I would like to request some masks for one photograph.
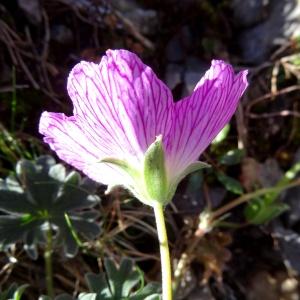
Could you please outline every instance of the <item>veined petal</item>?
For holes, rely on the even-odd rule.
[[[169,90],[156,76],[150,67],[144,65],[136,55],[126,50],[108,50],[99,65],[92,63],[82,62],[74,67],[70,74],[68,81],[68,91],[74,105],[74,115],[78,123],[89,136],[94,138],[98,145],[104,144],[110,151],[106,156],[129,160],[142,161],[143,155],[159,133],[166,136],[171,126],[171,110],[173,103],[172,96]]]
[[[65,161],[74,167],[80,170],[88,176],[96,181],[106,184],[120,184],[126,182],[126,177],[117,169],[110,165],[99,162],[101,157],[104,155],[101,149],[105,145],[99,145],[83,131],[76,121],[74,117],[68,117],[61,113],[54,113],[44,112],[40,119],[39,128],[39,132],[44,135],[44,140],[57,154],[59,158]]]
[[[170,143],[168,146],[168,164],[169,174],[180,174],[188,165],[197,160],[199,156],[206,148],[223,127],[229,122],[237,107],[240,98],[248,85],[246,77],[247,71],[240,72],[236,76],[231,66],[221,61],[213,60],[210,68],[196,86],[192,95],[183,99],[175,104],[174,109],[174,122],[171,130]]]

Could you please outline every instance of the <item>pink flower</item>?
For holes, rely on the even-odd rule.
[[[141,187],[144,183],[143,173],[145,154],[149,148],[156,140],[159,135],[163,146],[163,163],[165,171],[166,183],[172,193],[165,197],[172,197],[178,183],[183,177],[193,169],[200,155],[224,126],[228,123],[235,111],[239,100],[248,85],[246,77],[248,71],[242,71],[236,75],[230,65],[222,61],[213,60],[210,68],[196,86],[192,95],[174,103],[171,92],[165,84],[159,80],[150,67],[146,65],[134,54],[125,50],[108,50],[99,64],[84,62],[77,64],[70,73],[67,86],[68,92],[73,102],[74,107],[73,116],[69,117],[62,113],[44,112],[41,117],[39,127],[40,133],[44,135],[44,140],[57,154],[60,158],[81,171],[96,181],[112,186],[117,185],[122,185],[130,189],[141,200],[147,203],[151,200],[145,189]],[[103,162],[108,158],[117,159],[118,164]],[[126,167],[120,167],[123,163]],[[131,171],[127,172],[129,167]]]

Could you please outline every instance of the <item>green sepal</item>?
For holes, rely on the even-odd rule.
[[[145,154],[143,172],[144,170],[144,176],[145,188],[150,199],[154,201],[158,201],[158,202],[163,204],[168,201],[167,197],[168,193],[168,186],[166,170],[165,165],[165,157],[163,145],[162,141],[162,137],[160,134],[156,139],[148,148]]]
[[[127,162],[124,160],[119,159],[111,157],[108,157],[101,159],[100,163],[108,163],[114,165],[118,167],[124,171],[133,178],[136,178],[138,175],[138,171],[134,168]]]
[[[212,167],[208,164],[204,162],[198,161],[195,162],[190,164],[176,179],[171,185],[169,189],[168,197],[167,197],[169,202],[173,197],[176,191],[178,184],[188,175],[192,173],[200,170],[205,168],[209,168]]]

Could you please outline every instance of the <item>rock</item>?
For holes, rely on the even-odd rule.
[[[111,13],[110,1],[104,1],[82,0],[60,0],[61,2],[66,4],[74,9],[84,12],[88,17],[90,21],[95,23],[100,27],[104,26],[105,21],[104,23],[105,16],[106,16]]]
[[[284,215],[284,219],[287,224],[287,226],[292,227],[297,224],[300,220],[300,207],[299,203],[300,197],[300,187],[295,187],[285,191],[282,197],[282,202],[287,204],[290,208]]]
[[[171,90],[173,89],[179,84],[183,82],[183,66],[179,64],[168,64],[166,69],[165,76],[165,81],[167,85]]]
[[[70,28],[69,28],[64,25],[60,24],[61,25],[54,25],[51,29],[51,39],[63,45],[69,45],[73,40],[73,34]]]
[[[248,27],[253,26],[263,21],[269,16],[270,10],[270,0],[247,0],[249,1],[241,0],[233,0],[231,4],[231,7],[233,11],[235,21],[239,26]]]
[[[32,24],[37,25],[41,23],[42,19],[41,5],[39,0],[18,0],[18,4],[19,6],[24,12],[27,18]]]
[[[138,29],[142,34],[149,35],[154,35],[158,27],[158,16],[156,11],[151,9],[145,9],[139,6],[135,1],[131,0],[112,0],[111,2],[114,8],[118,10],[123,16],[131,21]]]
[[[300,35],[300,4],[295,0],[280,0],[282,1],[272,0],[270,3],[270,14],[268,19],[254,27],[245,30],[240,34],[239,42],[242,52],[242,56],[245,62],[253,64],[259,64],[268,59],[271,51],[274,47],[279,46],[286,42],[289,39]]]
[[[202,288],[198,288],[194,289],[192,293],[185,299],[190,300],[197,300],[201,299],[202,300],[215,300],[215,299],[211,293],[211,292],[208,286],[207,285]]]
[[[186,69],[184,77],[185,88],[182,96],[186,96],[192,94],[196,85],[209,67],[210,66],[206,62],[202,61],[195,57],[192,56],[187,59],[186,64]]]
[[[170,39],[166,46],[166,57],[169,62],[172,62],[179,63],[184,61],[186,57],[188,52],[190,51],[193,46],[193,39],[192,35],[188,26],[182,26],[178,32]]]
[[[300,235],[296,232],[293,230],[284,228],[278,221],[273,231],[273,236],[277,239],[279,248],[287,266],[288,267],[292,269],[298,273],[300,273],[300,262],[299,258],[300,248]]]
[[[264,187],[271,187],[275,185],[281,178],[283,176],[283,172],[280,168],[278,163],[277,160],[273,159],[274,158],[269,158],[262,164],[261,165],[260,172],[256,175],[259,177],[261,185]]]

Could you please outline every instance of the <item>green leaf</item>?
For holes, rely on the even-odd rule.
[[[155,284],[149,284],[144,286],[143,282],[144,282],[143,276],[133,265],[132,261],[128,259],[123,259],[119,267],[114,264],[112,260],[106,259],[104,263],[106,274],[92,274],[90,273],[85,276],[88,283],[88,286],[91,292],[97,295],[96,300],[121,300],[119,299],[133,300],[158,299],[159,286]]]
[[[237,194],[239,195],[243,193],[243,189],[239,181],[222,173],[218,172],[217,174],[217,178],[223,185],[226,189],[227,190],[235,194]]]
[[[42,156],[35,161],[21,160],[16,164],[16,177],[9,177],[4,180],[0,181],[0,211],[5,214],[0,216],[0,245],[6,247],[19,241],[24,242],[24,248],[31,258],[37,258],[37,246],[45,243],[45,224],[49,222],[55,233],[53,234],[55,246],[61,246],[64,251],[66,256],[73,256],[77,253],[78,245],[74,232],[82,237],[92,239],[98,236],[100,232],[99,223],[94,221],[99,217],[92,209],[100,200],[96,193],[96,184],[87,178],[82,179],[80,175],[74,171],[68,173],[63,165],[55,163],[55,160],[49,156]],[[72,229],[65,218],[66,213],[72,226]]]
[[[245,155],[245,151],[242,149],[233,149],[235,150],[231,150],[226,153],[219,159],[219,163],[223,164],[224,165],[232,165],[239,164],[244,157]]]
[[[60,295],[56,297],[55,296],[55,300],[73,300],[75,299],[71,296],[67,294],[63,294],[61,295]]]
[[[124,160],[119,159],[111,157],[107,157],[102,159],[101,159],[100,163],[106,163],[114,165],[118,167],[124,171],[128,174],[133,178],[137,177],[138,175],[138,171],[135,169],[129,164]]]
[[[75,298],[70,295],[66,294],[62,294],[57,296],[53,299],[56,300],[76,300]],[[42,295],[37,299],[40,300],[53,300],[48,296]],[[80,296],[79,299],[81,299]]]
[[[21,285],[23,286],[18,287],[17,284],[14,283],[10,285],[9,288],[3,291],[0,291],[0,300],[21,300],[22,298],[22,296],[25,290],[29,285],[27,284]]]
[[[294,179],[300,171],[300,162],[296,162],[282,177],[276,184],[275,186],[278,187],[283,187]],[[269,203],[275,202],[281,192],[279,189],[277,192],[272,192],[265,195],[265,201],[267,201]]]
[[[216,145],[220,143],[226,139],[229,133],[230,129],[230,125],[228,123],[219,133],[212,142],[211,144]]]
[[[280,214],[289,209],[289,206],[283,203],[279,203],[273,202],[274,203],[269,203],[263,198],[257,198],[248,203],[246,207],[245,206],[244,214],[248,222],[258,225],[266,223],[279,216]]]
[[[21,300],[21,298],[25,290],[29,285],[27,284],[25,284],[21,286],[17,288],[18,289],[14,292],[13,299],[14,300]]]
[[[97,294],[85,293],[81,293],[79,296],[78,300],[97,300],[98,298],[97,299]]]

